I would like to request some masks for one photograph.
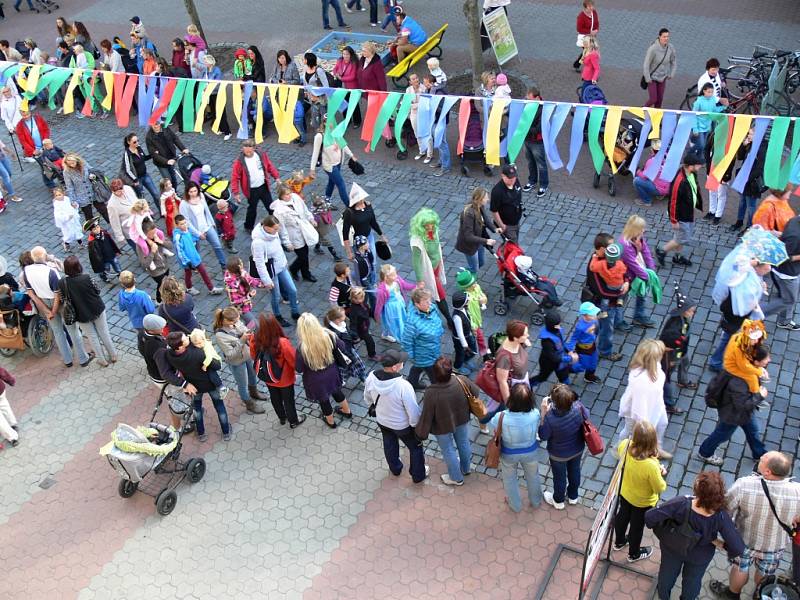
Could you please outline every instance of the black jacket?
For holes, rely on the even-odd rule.
[[[193,385],[199,393],[205,393],[216,389],[209,376],[211,370],[218,371],[221,367],[220,361],[213,359],[206,372],[202,370],[204,355],[203,350],[190,344],[182,354],[178,354],[169,347],[163,354],[163,361],[158,361],[161,373],[168,382],[179,387],[183,387],[188,383]]]
[[[763,174],[765,158],[765,151],[766,143],[762,142],[743,190],[743,193],[748,196],[758,198],[765,188],[763,180]],[[747,157],[751,148],[751,144],[746,145],[742,145],[737,152],[737,159],[744,161]]]
[[[531,142],[535,142],[542,143],[542,128],[541,123],[543,102],[537,110],[528,133],[526,137],[526,141]]]
[[[97,237],[93,233],[89,235],[88,246],[88,253],[93,272],[100,274],[104,272],[105,268],[105,263],[111,262],[120,254],[120,250],[110,233],[102,228],[100,233]]]
[[[166,383],[166,379],[160,370],[157,358],[158,353],[163,354],[167,347],[165,339],[160,335],[153,335],[141,330],[137,336],[137,347],[146,364],[148,374],[153,381],[157,383]]]
[[[63,302],[66,294],[70,299],[75,310],[77,323],[89,323],[98,318],[106,308],[97,287],[89,274],[82,273],[77,275],[63,277],[59,282],[58,287]]]
[[[134,185],[138,185],[139,178],[147,174],[146,160],[151,160],[152,156],[143,152],[139,146],[137,153],[133,152],[126,148],[124,152],[121,168],[121,178],[129,185],[132,181]]]
[[[488,238],[487,229],[493,232],[496,231],[492,218],[482,208],[481,215],[477,215],[472,206],[467,206],[462,211],[459,218],[459,226],[455,248],[458,251],[468,255],[472,255],[476,253],[480,247],[484,245]]]
[[[787,222],[781,236],[781,241],[785,244],[787,252],[791,259],[773,268],[786,275],[793,276],[800,275],[800,262],[791,260],[792,255],[800,255],[800,216],[795,216]],[[777,276],[773,275],[773,278]]]
[[[151,127],[148,131],[145,140],[147,149],[152,157],[154,164],[158,167],[168,167],[167,160],[173,160],[177,158],[176,146],[181,152],[186,148],[178,136],[168,127],[162,127],[161,133],[155,133]]]
[[[717,398],[719,419],[724,424],[741,426],[747,424],[762,398],[760,394],[750,392],[747,383],[741,378],[734,376],[723,370],[715,376],[708,385],[706,395]]]
[[[684,168],[680,168],[672,184],[668,204],[669,218],[672,223],[683,222],[694,222],[694,209],[703,211],[703,200],[700,186],[695,175],[695,181],[697,185],[697,192],[696,202],[693,196],[691,186],[687,178]]]

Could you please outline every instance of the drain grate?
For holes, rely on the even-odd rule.
[[[40,488],[46,490],[55,485],[56,481],[52,475],[48,475],[38,484]]]

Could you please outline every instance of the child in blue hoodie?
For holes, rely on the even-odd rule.
[[[578,361],[578,355],[573,352],[567,351],[561,330],[561,314],[556,310],[551,310],[545,314],[545,326],[540,330],[539,337],[542,347],[539,359],[539,373],[530,378],[530,386],[534,387],[548,379],[550,375],[554,372],[561,383],[569,384],[570,366]]]
[[[696,112],[715,113],[719,113],[724,111],[726,107],[719,103],[719,99],[715,96],[714,85],[707,81],[702,87],[700,96],[695,101],[691,109]],[[708,137],[712,127],[711,117],[704,115],[697,115],[695,126],[692,131],[692,141],[694,145],[694,152],[701,155],[704,151]]]
[[[123,289],[119,292],[118,296],[119,308],[127,313],[132,327],[140,333],[143,333],[143,319],[146,315],[155,313],[155,307],[153,301],[147,293],[141,290],[136,289],[135,284],[135,277],[132,272],[125,270],[120,273],[119,280]]]
[[[200,292],[192,287],[192,271],[196,269],[212,295],[218,295],[222,293],[222,288],[214,286],[202,262],[202,258],[196,248],[195,240],[200,238],[190,231],[188,222],[183,215],[178,214],[175,218],[175,228],[173,232],[173,243],[177,256],[178,261],[184,270],[184,281],[187,293],[195,296]]]
[[[589,383],[598,383],[602,381],[595,373],[598,363],[598,352],[596,342],[598,326],[597,317],[600,309],[591,302],[585,302],[580,305],[579,312],[579,319],[569,340],[565,345],[567,351],[577,353],[578,361],[571,366],[571,372],[575,373],[584,372],[584,380]]]

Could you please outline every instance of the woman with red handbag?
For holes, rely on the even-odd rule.
[[[553,386],[549,396],[542,399],[541,410],[542,420],[538,432],[541,441],[546,441],[553,478],[554,492],[544,491],[544,501],[560,511],[565,508],[564,500],[566,496],[570,505],[577,504],[579,500],[578,493],[580,483],[582,455],[585,447],[583,424],[588,412],[578,400],[577,394],[566,384],[558,383]]]

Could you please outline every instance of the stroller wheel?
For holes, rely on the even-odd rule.
[[[462,175],[469,176],[469,170],[466,166],[462,165],[461,168]]]
[[[597,189],[599,187],[600,181],[600,176],[599,174],[595,174],[594,176],[592,186],[593,184],[593,188]]]
[[[133,496],[137,490],[138,486],[138,482],[134,482],[125,479],[121,479],[119,483],[118,490],[119,495],[124,498],[129,498]]]
[[[493,172],[493,171],[492,167],[488,166],[484,166],[483,171],[486,176],[492,176]]]
[[[13,356],[16,352],[16,350],[12,348],[0,348],[0,355],[8,357]]]
[[[614,197],[616,194],[616,185],[613,176],[609,178],[608,187],[608,192],[610,196]]]
[[[160,515],[165,516],[169,515],[174,508],[177,502],[177,493],[173,490],[168,490],[166,488],[160,492],[156,500],[156,505],[157,511]]]
[[[536,326],[540,326],[544,324],[544,316],[542,312],[536,311],[531,315],[530,320],[531,324]]]
[[[199,482],[204,476],[206,469],[206,464],[203,458],[192,458],[187,465],[187,477],[192,484]]]
[[[508,307],[505,303],[501,302],[497,302],[494,306],[494,313],[499,316],[507,315],[508,311]]]

